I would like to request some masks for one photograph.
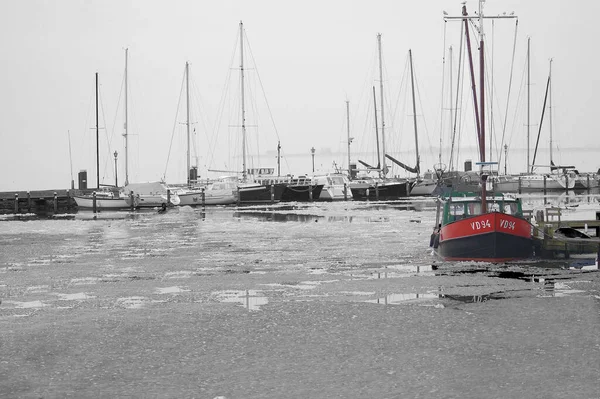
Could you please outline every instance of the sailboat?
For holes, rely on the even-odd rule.
[[[191,167],[190,136],[191,138],[190,125],[190,102],[189,79],[189,63],[186,62],[185,67],[186,89],[186,124],[187,140],[186,163],[186,170],[187,182],[185,187],[170,187],[173,192],[179,197],[179,206],[216,205],[227,205],[236,203],[237,199],[237,179],[227,178],[221,178],[202,187],[192,186],[197,183],[197,169]]]
[[[381,110],[381,138],[383,159],[383,163],[379,161],[377,167],[373,167],[365,162],[359,160],[360,163],[367,167],[367,170],[375,171],[379,171],[379,178],[366,178],[350,181],[350,188],[354,200],[396,200],[409,195],[410,187],[408,180],[394,180],[386,178],[389,171],[386,161],[385,134],[384,104],[383,77],[383,73],[381,47],[381,34],[377,34],[379,61],[379,72],[380,88]],[[377,112],[375,87],[373,87],[375,114],[375,129],[377,144],[377,156],[380,160],[377,118]]]
[[[551,59],[542,112],[536,145],[532,164],[528,166],[528,174],[524,175],[520,177],[522,190],[533,190],[537,191],[544,190],[569,190],[574,188],[577,180],[577,175],[573,172],[574,166],[567,167],[555,166],[552,154],[553,145],[552,140],[552,117],[551,112],[552,108],[551,87],[552,65],[552,59]],[[546,102],[549,98],[550,103],[549,106],[550,149],[550,165],[546,166],[550,168],[550,173],[538,174],[534,174],[535,160],[537,153],[537,144],[539,140],[546,107]],[[528,52],[528,65],[529,63],[529,50]]]
[[[96,160],[97,182],[97,191],[86,195],[74,195],[73,197],[79,210],[112,210],[125,209],[129,207],[124,192],[116,187],[111,189],[103,188],[101,190],[99,174],[99,113],[98,94],[99,82],[98,73],[95,73],[96,111]]]
[[[472,82],[474,83],[475,77],[471,53],[469,30],[469,20],[479,19],[479,39],[480,105],[478,109],[476,87],[473,85],[473,97],[475,108],[476,125],[479,144],[481,191],[477,192],[456,193],[440,196],[437,203],[436,223],[430,241],[430,245],[438,256],[445,260],[502,262],[531,257],[533,253],[533,243],[530,223],[524,217],[520,198],[500,193],[488,194],[486,184],[489,173],[484,168],[493,166],[494,162],[486,162],[485,131],[484,50],[483,17],[482,9],[484,0],[480,0],[479,14],[473,17],[467,14],[466,4],[462,8],[462,17],[445,17],[445,19],[459,19],[463,21]]]
[[[237,187],[239,204],[253,204],[272,203],[279,202],[286,188],[286,184],[277,182],[273,175],[274,168],[247,168],[247,157],[246,150],[247,142],[245,96],[244,53],[244,32],[243,23],[241,20],[239,24],[240,44],[240,76],[241,82],[240,87],[241,117],[242,141],[242,177]]]
[[[412,52],[409,48],[409,55],[411,79],[412,109],[413,111],[413,121],[415,141],[416,158],[415,167],[410,167],[392,157],[388,154],[385,156],[401,167],[410,172],[416,174],[416,178],[411,187],[409,195],[414,196],[431,196],[438,188],[439,182],[432,172],[424,176],[420,176],[420,161],[419,150],[418,133],[416,111],[416,107],[414,77]]]

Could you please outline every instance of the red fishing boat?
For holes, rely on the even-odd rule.
[[[465,39],[470,71],[476,129],[479,146],[480,183],[478,192],[456,193],[438,198],[436,222],[430,242],[436,253],[445,260],[502,262],[531,257],[533,252],[532,228],[528,220],[523,217],[520,199],[497,193],[487,193],[487,177],[492,173],[485,168],[492,168],[497,162],[486,162],[485,138],[484,65],[484,54],[482,1],[480,1],[479,13],[474,16],[469,16],[464,3],[461,17],[445,17],[445,19],[460,19],[464,24]],[[480,35],[479,51],[480,97],[478,101],[469,35],[470,25],[468,20],[479,19],[478,31]]]

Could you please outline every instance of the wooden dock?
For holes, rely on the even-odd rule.
[[[600,212],[596,212],[596,220],[562,220],[560,208],[548,208],[536,217],[536,222],[532,224],[534,227],[534,240],[537,254],[545,258],[569,258],[575,255],[584,255],[588,254],[591,256],[600,252]],[[564,229],[568,234],[561,234],[557,229]],[[569,234],[570,231],[575,234]]]
[[[0,214],[28,214],[47,215],[76,212],[77,208],[76,204],[73,198],[74,190],[56,189],[58,190],[42,190],[26,191],[0,192]]]

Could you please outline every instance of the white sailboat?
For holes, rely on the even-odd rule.
[[[549,97],[549,120],[550,138],[550,165],[543,166],[550,169],[550,173],[537,174],[533,173],[534,167],[539,166],[535,164],[535,152],[533,162],[530,166],[528,163],[528,174],[520,176],[521,189],[538,191],[543,190],[569,190],[574,188],[577,180],[577,175],[572,171],[570,167],[558,167],[554,165],[552,153],[553,148],[552,135],[552,105],[551,86],[552,64],[551,58],[549,73],[546,87],[546,91],[538,135],[538,142],[541,131],[545,108],[546,108],[546,101]],[[529,64],[529,50],[528,52],[528,66]]]
[[[98,73],[95,73],[95,80],[96,102],[96,159],[97,181],[97,191],[87,195],[74,195],[73,197],[79,210],[112,210],[125,209],[129,207],[126,201],[124,192],[116,187],[112,188],[100,188],[99,171],[99,115],[98,92],[99,83],[98,82]]]
[[[183,206],[212,205],[225,205],[237,203],[237,188],[236,179],[228,178],[223,178],[201,187],[197,187],[197,182],[193,181],[190,176],[192,171],[191,167],[190,138],[190,103],[189,80],[189,64],[187,61],[185,66],[186,86],[186,120],[187,140],[186,163],[186,169],[187,183],[186,187],[170,187],[173,193],[177,195],[179,201],[178,205]]]

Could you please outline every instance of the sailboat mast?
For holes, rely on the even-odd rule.
[[[481,162],[485,163],[485,107],[484,72],[484,45],[483,18],[482,9],[484,0],[480,0],[479,5],[479,23],[480,45],[479,51],[480,53],[480,111],[481,115],[480,124],[480,154]],[[487,177],[483,172],[484,165],[482,163],[481,168],[482,189],[481,187],[481,203],[482,213],[487,213],[487,198],[486,183]]]
[[[125,50],[125,83],[124,81],[125,90],[124,119],[125,117],[124,126],[124,133],[123,135],[125,139],[125,181],[124,185],[128,185],[129,181],[128,180],[128,47]]]
[[[347,141],[348,149],[347,153],[348,159],[348,177],[350,178],[351,174],[351,170],[350,163],[351,163],[350,150],[351,141],[350,134],[350,127],[349,122],[350,124],[349,107],[349,102],[350,101],[346,100],[347,128]]]
[[[551,87],[552,63],[553,59],[550,59],[549,64],[550,64],[549,71],[549,78],[548,82],[549,88],[549,92],[548,96],[549,100],[549,123],[550,145],[550,151],[549,153],[551,165],[552,165],[553,159],[553,132],[552,127],[553,123],[552,118],[552,91]]]
[[[243,182],[247,180],[246,161],[246,136],[245,113],[245,109],[244,76],[244,67],[243,44],[243,23],[244,22],[240,21],[240,54],[241,88],[241,112],[242,132],[243,170],[242,174],[243,178]]]
[[[415,135],[416,155],[416,163],[417,179],[419,178],[420,170],[420,165],[419,167],[420,162],[419,153],[417,121],[416,112],[416,106],[414,86],[414,73],[413,69],[412,52],[410,48],[409,50],[411,76],[412,97],[413,113],[414,131]]]
[[[454,126],[453,119],[453,111],[452,107],[453,103],[453,88],[452,75],[453,49],[451,45],[449,48],[449,101],[450,119],[449,117],[450,125],[450,129],[451,135],[450,133],[451,143],[451,149],[449,165],[449,170],[452,170],[452,164],[454,136],[453,127]],[[440,133],[440,146],[439,161],[440,167],[442,164],[442,157],[441,153],[442,149],[442,138]]]
[[[528,38],[527,49],[527,172],[532,174],[533,170],[530,160],[530,38]]]
[[[96,94],[95,98],[96,102],[96,161],[97,181],[97,189],[99,190],[100,189],[99,166],[99,129],[98,96],[98,74],[96,71],[95,76],[95,88]]]
[[[381,173],[384,178],[387,174],[387,168],[385,158],[386,149],[385,148],[385,130],[384,107],[384,103],[383,80],[382,63],[381,34],[378,34],[377,37],[378,43],[379,65],[380,91],[381,113],[381,120],[382,151],[383,165],[381,165]]]
[[[377,114],[376,99],[376,95],[375,86],[373,86],[374,109],[375,127],[376,138],[377,152],[377,158],[378,162],[377,167],[381,172],[381,160],[380,155],[379,140],[378,131]]]
[[[186,168],[187,182],[187,186],[189,187],[191,182],[190,181],[190,107],[189,84],[189,62],[186,62],[185,68],[186,80],[186,116],[187,138],[187,143],[186,162],[187,170]]]

